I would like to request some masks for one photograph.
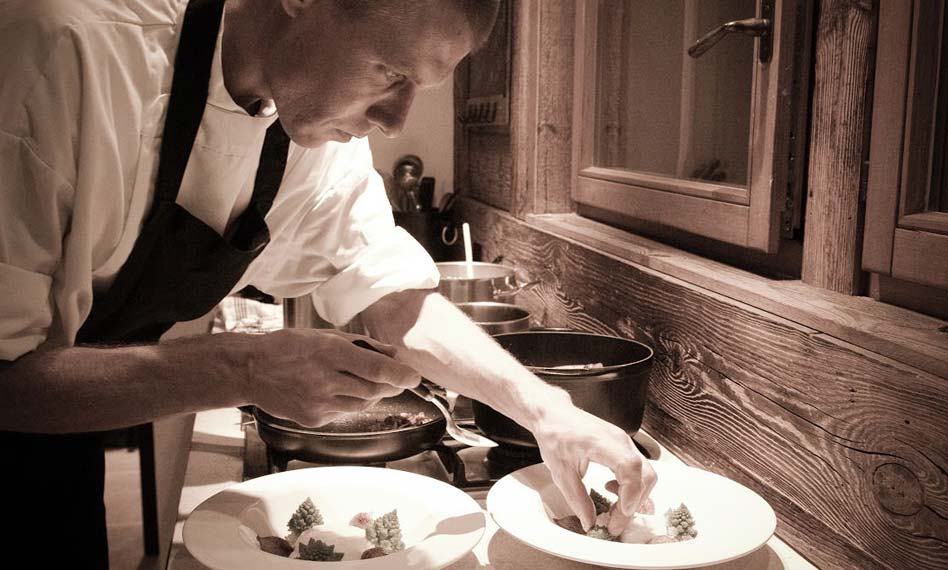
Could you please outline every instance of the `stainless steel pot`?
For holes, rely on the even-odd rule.
[[[648,377],[653,358],[653,349],[639,342],[622,338],[572,331],[536,330],[495,335],[494,339],[542,379],[569,392],[574,404],[583,409],[632,433],[640,429],[647,397]],[[536,447],[536,441],[529,431],[487,405],[475,401],[472,403],[476,426],[488,437],[504,445],[524,447]]]
[[[514,268],[496,263],[473,262],[471,275],[468,275],[466,261],[435,263],[441,275],[438,291],[449,300],[454,303],[477,302],[497,302],[512,303],[515,295],[538,284],[538,281],[519,283]]]
[[[511,304],[491,302],[472,302],[470,303],[457,303],[456,306],[489,334],[497,334],[527,330],[530,328],[531,313],[523,308]]]

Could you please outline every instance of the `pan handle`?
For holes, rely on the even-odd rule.
[[[499,289],[494,289],[494,297],[501,299],[511,297],[516,295],[521,292],[529,290],[535,287],[542,282],[539,280],[534,280],[523,284],[518,285],[512,288],[503,290]]]

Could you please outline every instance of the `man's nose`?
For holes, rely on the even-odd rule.
[[[370,106],[366,114],[368,120],[380,130],[385,137],[392,138],[396,137],[402,132],[409,111],[414,98],[415,90],[410,84],[404,86],[390,96]]]

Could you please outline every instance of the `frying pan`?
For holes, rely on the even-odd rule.
[[[445,421],[439,410],[432,404],[421,399],[408,390],[396,396],[384,399],[368,410],[351,414],[341,419],[317,428],[305,427],[286,419],[276,417],[256,407],[253,411],[259,436],[268,445],[268,458],[272,471],[283,471],[290,459],[329,464],[359,464],[382,463],[410,457],[435,446],[445,434]],[[387,416],[402,413],[414,414],[423,413],[428,420],[418,425],[378,431],[378,423]]]

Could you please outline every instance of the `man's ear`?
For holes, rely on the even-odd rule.
[[[314,4],[318,0],[281,0],[284,11],[292,18],[296,18],[298,16]]]

